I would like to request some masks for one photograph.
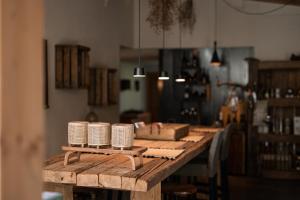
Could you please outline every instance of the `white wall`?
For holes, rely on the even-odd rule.
[[[77,90],[55,89],[55,80],[54,45],[63,43],[78,44],[84,45],[90,47],[91,62],[91,66],[105,66],[113,68],[118,68],[119,62],[119,45],[125,45],[129,46],[132,44],[133,32],[133,26],[132,22],[133,12],[132,0],[124,0],[120,1],[112,0],[109,1],[107,7],[104,6],[104,0],[45,0],[45,38],[48,42],[49,77],[49,91],[50,109],[46,110],[46,143],[48,156],[58,152],[62,144],[67,144],[67,122],[73,120],[83,120],[85,116],[89,111],[87,104],[87,90]],[[117,122],[119,117],[119,110],[117,105],[95,109],[101,121]]]
[[[283,59],[289,59],[291,53],[300,53],[300,7],[289,6],[273,14],[265,16],[253,16],[241,14],[233,10],[224,4],[223,0],[218,0],[218,42],[221,47],[238,47],[253,46],[255,49],[255,57],[262,59],[272,59],[276,60]],[[183,47],[212,47],[214,36],[214,1],[210,0],[194,0],[196,12],[197,20],[194,30],[192,34],[188,32],[183,33]],[[147,22],[142,24],[142,47],[147,48],[158,48],[162,47],[162,36],[158,35],[152,30]],[[278,4],[272,4],[260,3],[243,0],[227,0],[232,4],[241,9],[253,12],[260,12],[278,7]],[[179,29],[177,23],[167,34],[166,46],[170,48],[179,47]],[[135,0],[135,46],[137,46],[138,32],[138,0]],[[147,18],[149,10],[148,1],[142,1],[142,22]]]

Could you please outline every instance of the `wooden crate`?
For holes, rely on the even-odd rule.
[[[89,54],[90,48],[79,45],[55,45],[55,84],[56,88],[60,89],[67,88],[87,88],[89,81],[89,76],[88,72],[89,64]]]
[[[178,140],[183,137],[187,135],[189,130],[189,125],[187,124],[173,124],[169,123],[171,124],[163,124],[161,128],[152,124],[153,125],[146,125],[145,127],[139,128],[136,129],[136,138],[143,139],[165,140]]]
[[[90,68],[89,71],[89,76],[88,97],[88,105],[99,106],[103,106],[115,104],[118,102],[117,71],[116,69],[100,68]]]

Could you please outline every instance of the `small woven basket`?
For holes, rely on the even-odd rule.
[[[112,127],[112,147],[120,148],[122,149],[124,148],[129,149],[131,148],[133,144],[134,132],[134,128],[133,124],[113,124]]]
[[[88,128],[88,145],[91,146],[101,146],[110,145],[111,137],[111,131],[110,124],[108,123],[89,123]]]
[[[82,121],[77,121],[73,122],[69,122],[68,125],[68,141],[69,145],[81,145],[83,146],[88,143],[87,142],[88,122]]]

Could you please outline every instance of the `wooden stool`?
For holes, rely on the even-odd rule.
[[[172,199],[185,200],[194,199],[196,198],[197,188],[196,186],[189,184],[178,184],[168,183],[162,185],[162,192],[165,198],[163,199],[165,200]]]

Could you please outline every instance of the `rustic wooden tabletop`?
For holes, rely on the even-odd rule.
[[[45,189],[59,191],[65,194],[65,199],[72,199],[72,187],[77,186],[107,188],[122,190],[131,190],[131,199],[160,199],[160,183],[178,169],[188,162],[198,154],[205,150],[210,143],[213,137],[215,131],[202,132],[200,127],[195,131],[193,131],[192,135],[200,135],[204,137],[198,142],[182,141],[149,141],[145,142],[141,141],[134,141],[140,145],[144,143],[145,147],[151,148],[159,146],[162,151],[165,149],[185,149],[177,158],[172,160],[170,159],[151,157],[144,157],[143,160],[144,163],[142,167],[134,171],[130,167],[131,164],[129,159],[121,155],[87,154],[81,154],[80,161],[64,166],[64,154],[54,156],[46,161],[43,171],[43,178],[45,183]]]

